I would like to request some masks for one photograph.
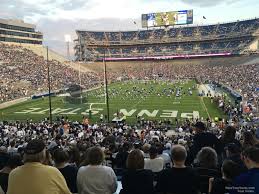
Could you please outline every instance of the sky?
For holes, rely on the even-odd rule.
[[[38,30],[44,33],[44,45],[48,45],[52,49],[64,55],[66,54],[66,47],[64,35],[68,34],[72,36],[72,40],[76,38],[75,30],[97,30],[101,31],[118,30],[136,30],[141,29],[141,14],[148,13],[180,10],[193,9],[194,13],[194,24],[201,25],[223,22],[233,21],[252,18],[259,17],[259,0],[0,0],[0,18],[9,19],[22,19],[26,22],[36,24]],[[202,18],[205,16],[206,20]]]

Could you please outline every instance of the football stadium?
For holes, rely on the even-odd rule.
[[[243,5],[239,2],[226,2],[204,3],[200,0],[193,2],[177,1],[185,10],[166,7],[164,0],[155,3],[162,8],[148,9],[146,2],[138,0],[130,2],[121,1],[111,8],[112,1],[106,4],[94,0],[89,4],[80,0],[51,2],[46,0],[36,0],[34,4],[19,0],[12,3],[5,1],[0,12],[0,194],[125,194],[228,194],[249,193],[259,194],[259,22],[256,13],[244,11],[259,9],[258,2]],[[236,16],[241,9],[244,16]],[[222,12],[222,17],[218,17],[216,12]],[[211,7],[211,13],[207,12],[207,7]],[[96,12],[101,15],[95,18]]]

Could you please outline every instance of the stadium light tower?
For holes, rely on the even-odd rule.
[[[52,123],[52,111],[51,96],[51,86],[50,71],[49,57],[48,50],[49,52],[48,47],[47,45],[47,54],[46,52],[47,56],[47,69],[48,73],[47,71],[48,81],[48,88],[49,104],[49,121],[51,125]]]
[[[108,86],[107,72],[106,57],[106,47],[104,47],[104,54],[103,58],[104,68],[104,73],[105,89],[106,104],[107,108],[107,121],[109,124],[110,120],[110,114],[109,105],[109,101]]]
[[[69,61],[71,60],[70,55],[70,42],[72,42],[72,40],[71,35],[67,34],[64,36],[67,47],[67,57]]]

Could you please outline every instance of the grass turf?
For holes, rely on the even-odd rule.
[[[127,117],[127,122],[132,123],[136,122],[136,116],[142,112],[144,118],[161,120],[165,119],[174,120],[175,115],[179,120],[184,120],[184,116],[191,116],[194,111],[198,111],[200,117],[207,118],[224,117],[222,111],[218,109],[216,104],[211,103],[210,99],[205,97],[199,97],[195,82],[191,80],[187,81],[182,81],[175,83],[160,81],[150,81],[145,83],[140,81],[134,82],[122,82],[114,83],[109,85],[109,95],[110,117],[111,121],[121,109],[129,113]],[[87,103],[82,103],[75,104],[67,102],[65,97],[52,97],[52,106],[53,120],[58,116],[67,116],[72,120],[82,121],[83,115],[88,115],[90,107],[92,111],[90,122],[98,122],[101,114],[106,115],[106,108],[104,90],[105,89],[101,88],[84,93],[87,98]],[[31,119],[34,121],[39,121],[49,116],[48,103],[48,98],[46,97],[41,99],[31,100],[0,110],[1,120],[24,120]],[[176,97],[176,88],[182,88],[181,97]],[[193,95],[188,94],[188,88],[192,88]],[[171,88],[175,91],[169,95],[168,95]],[[171,113],[173,117],[163,117],[170,115]],[[189,113],[187,115],[183,113]]]

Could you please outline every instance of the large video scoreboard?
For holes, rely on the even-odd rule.
[[[179,11],[163,12],[156,13],[142,14],[142,26],[143,28],[152,27],[169,26],[174,25],[178,25],[193,24],[193,10],[183,10]]]

